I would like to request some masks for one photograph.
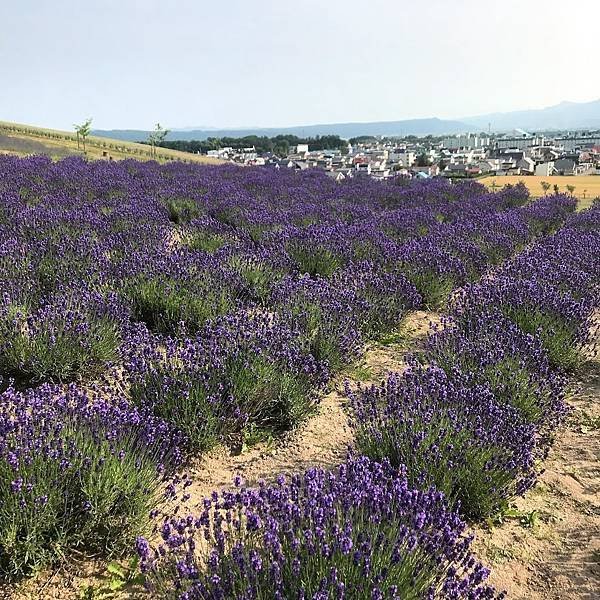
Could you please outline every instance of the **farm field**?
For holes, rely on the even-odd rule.
[[[35,154],[40,155],[46,155],[54,159],[60,159],[70,156],[83,156],[83,147],[78,148],[76,133],[35,127],[0,121],[0,154],[8,154],[23,156]],[[127,158],[143,159],[147,160],[152,157],[150,147],[142,144],[93,136],[89,136],[86,141],[86,156],[91,159],[120,160]],[[201,156],[169,149],[159,148],[156,158],[160,163],[175,160],[192,163],[217,164],[222,161],[205,156]]]
[[[594,199],[600,196],[600,175],[581,175],[577,176],[552,176],[548,177],[534,176],[505,176],[499,177],[489,176],[478,180],[489,188],[495,183],[500,187],[507,185],[515,185],[522,181],[527,187],[532,195],[536,197],[544,195],[544,191],[541,184],[543,182],[548,182],[551,186],[558,185],[560,193],[568,193],[566,185],[571,185],[575,187],[574,195],[578,200],[580,209],[589,207]]]
[[[515,598],[530,591],[498,556],[504,542],[515,558],[517,532],[501,526],[516,515],[535,526],[531,498],[541,497],[545,512],[558,497],[539,492],[560,489],[543,468],[562,477],[561,454],[587,470],[578,475],[587,512],[570,511],[573,526],[584,525],[590,539],[599,524],[593,497],[593,459],[567,454],[579,442],[593,446],[598,428],[594,347],[600,301],[600,203],[576,212],[576,199],[560,193],[533,199],[524,185],[511,185],[493,193],[477,182],[348,180],[336,184],[323,173],[126,160],[113,162],[0,156],[0,460],[0,595],[17,598],[276,598],[336,599],[501,598],[506,588]],[[593,562],[594,551],[583,537],[572,555]],[[578,378],[588,386],[578,405],[570,396]],[[595,571],[589,567],[579,597],[595,586]]]

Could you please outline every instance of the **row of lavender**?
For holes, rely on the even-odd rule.
[[[320,384],[354,358],[364,342],[394,328],[409,307],[441,302],[453,287],[469,282],[538,235],[555,229],[573,208],[572,200],[558,196],[520,207],[527,199],[522,187],[489,195],[476,185],[453,186],[444,182],[403,186],[359,182],[338,186],[320,174],[275,174],[265,170],[150,165],[132,162],[116,164],[5,158],[0,163],[0,267],[3,284],[0,312],[0,375],[8,389],[0,396],[0,573],[19,574],[56,559],[71,548],[82,547],[89,551],[118,552],[148,523],[148,515],[161,502],[162,476],[168,476],[190,450],[204,449],[219,440],[238,443],[293,426],[313,410]],[[58,385],[83,378],[84,385]]]
[[[434,485],[456,503],[467,517],[476,518],[492,515],[509,498],[528,489],[535,482],[537,462],[545,457],[553,433],[566,411],[564,400],[568,378],[581,359],[581,347],[587,338],[594,309],[600,305],[600,206],[572,217],[562,230],[525,251],[482,282],[465,286],[451,304],[449,317],[439,331],[433,333],[423,354],[415,358],[412,370],[403,376],[392,375],[386,384],[353,396],[358,450],[374,459],[388,458],[394,464],[406,465],[411,483],[418,485]]]
[[[472,519],[492,514],[505,502],[532,485],[553,433],[567,411],[564,401],[568,373],[575,368],[592,323],[592,314],[600,305],[600,203],[590,210],[570,218],[563,230],[529,248],[482,282],[465,287],[453,302],[447,322],[430,336],[428,347],[405,374],[392,375],[384,385],[352,394],[357,454],[333,472],[312,469],[287,481],[281,476],[276,483],[249,490],[238,481],[238,489],[205,499],[203,512],[195,516],[177,515],[164,520],[160,530],[164,543],[155,550],[141,537],[136,546],[153,591],[185,599],[258,598],[492,598],[496,592],[484,583],[488,572],[469,553],[470,538],[464,535],[464,523],[448,506],[453,506]]]
[[[6,159],[3,172],[0,266],[5,284],[0,312],[0,375],[25,387],[45,381],[65,381],[108,371],[114,384],[114,365],[125,364],[124,385],[135,403],[174,423],[193,448],[203,449],[226,436],[285,429],[301,419],[313,406],[316,392],[327,377],[353,359],[366,342],[395,326],[409,307],[441,302],[454,287],[479,276],[485,269],[513,252],[542,230],[557,226],[571,207],[570,201],[558,197],[523,208],[510,208],[524,203],[528,196],[521,187],[486,195],[478,185],[451,186],[444,182],[403,187],[362,182],[339,187],[322,175],[285,176],[262,170],[194,169],[172,165],[161,169],[137,163],[91,165],[75,160],[54,164],[39,158],[22,161]]]

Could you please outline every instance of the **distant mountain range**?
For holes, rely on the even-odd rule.
[[[457,133],[469,130],[468,125],[457,121],[445,120],[433,118],[394,121],[358,123],[323,124],[287,127],[235,129],[172,129],[166,140],[203,140],[209,137],[243,137],[249,135],[266,136],[270,137],[281,134],[288,134],[300,137],[314,137],[318,135],[338,135],[343,138],[349,138],[363,135],[382,136],[425,135],[429,134],[438,135]],[[146,140],[150,132],[137,130],[94,130],[93,135],[131,141]]]
[[[465,122],[485,131],[490,123],[493,131],[500,131],[516,129],[537,130],[600,129],[600,99],[586,103],[564,102],[547,108],[527,110],[503,113],[494,113],[461,119]]]
[[[203,140],[209,137],[243,137],[249,135],[267,136],[271,137],[280,134],[289,134],[301,137],[313,137],[319,135],[338,135],[343,138],[348,138],[366,135],[378,136],[439,135],[462,133],[473,131],[487,131],[489,126],[496,132],[518,129],[542,131],[573,129],[600,129],[600,99],[585,103],[564,102],[547,108],[482,115],[464,118],[459,121],[430,118],[393,121],[322,124],[288,127],[224,129],[187,127],[179,129],[173,128],[166,139],[171,140]],[[148,138],[149,131],[137,130],[93,130],[93,135],[129,141],[141,141]]]

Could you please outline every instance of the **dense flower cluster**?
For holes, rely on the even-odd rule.
[[[46,384],[23,393],[9,389],[0,395],[0,567],[2,573],[17,575],[53,559],[60,549],[81,547],[89,551],[122,551],[148,523],[149,513],[160,500],[163,475],[179,460],[178,441],[167,424],[148,413],[132,409],[129,403],[111,396],[107,389],[99,388],[86,392],[73,385],[65,389]]]
[[[600,306],[600,204],[585,213],[572,216],[558,232],[537,242],[478,282],[464,286],[452,299],[448,318],[433,332],[423,353],[415,358],[412,368],[403,375],[393,374],[385,384],[352,394],[354,409],[353,421],[358,451],[376,459],[389,459],[393,465],[406,465],[409,482],[418,485],[434,485],[456,503],[467,517],[477,518],[495,513],[509,498],[524,491],[536,480],[536,461],[544,457],[553,433],[565,414],[566,375],[579,362],[581,345],[586,341],[594,310]],[[551,197],[538,203],[543,213],[548,203],[556,200]]]
[[[496,597],[493,589],[484,584],[488,572],[469,552],[471,538],[465,534],[465,523],[447,507],[443,495],[434,490],[418,491],[411,488],[402,469],[393,469],[388,462],[378,463],[363,457],[354,457],[331,472],[316,468],[288,479],[282,476],[273,484],[246,489],[239,480],[237,489],[208,497],[198,516],[176,516],[165,520],[159,528],[163,543],[153,551],[145,539],[139,537],[137,544],[143,571],[154,573],[154,585],[162,597],[174,596],[186,600],[265,599],[286,599],[290,598],[323,600],[364,598],[398,600],[442,597],[479,599]],[[166,555],[174,571],[167,579],[161,579],[160,570]]]

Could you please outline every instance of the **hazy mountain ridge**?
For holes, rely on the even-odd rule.
[[[173,128],[167,138],[169,140],[203,140],[209,137],[241,137],[252,135],[272,137],[281,134],[288,134],[300,137],[314,137],[318,135],[338,135],[344,138],[349,138],[364,135],[382,136],[427,135],[439,135],[463,133],[471,131],[487,131],[489,125],[493,131],[509,131],[514,129],[537,130],[589,129],[600,128],[600,99],[585,103],[565,102],[545,108],[473,116],[458,120],[447,120],[435,118],[412,119],[393,121],[336,123],[286,127],[221,129],[215,128]],[[129,141],[142,141],[147,139],[150,132],[142,130],[94,130],[94,135]]]
[[[168,134],[167,140],[203,140],[209,137],[243,137],[248,135],[269,136],[290,134],[302,137],[314,137],[318,135],[338,135],[347,138],[363,135],[393,136],[408,135],[422,135],[433,134],[438,135],[458,133],[469,130],[468,125],[459,121],[443,120],[434,118],[393,121],[354,123],[319,124],[302,126],[263,128],[217,129],[174,129]],[[103,136],[131,141],[145,140],[150,132],[139,130],[94,130],[94,135]]]
[[[517,128],[528,130],[554,130],[600,128],[600,99],[585,103],[565,102],[541,109],[534,109],[500,113],[494,113],[464,118],[463,121],[479,129],[487,130],[489,123],[493,131],[511,130]]]

